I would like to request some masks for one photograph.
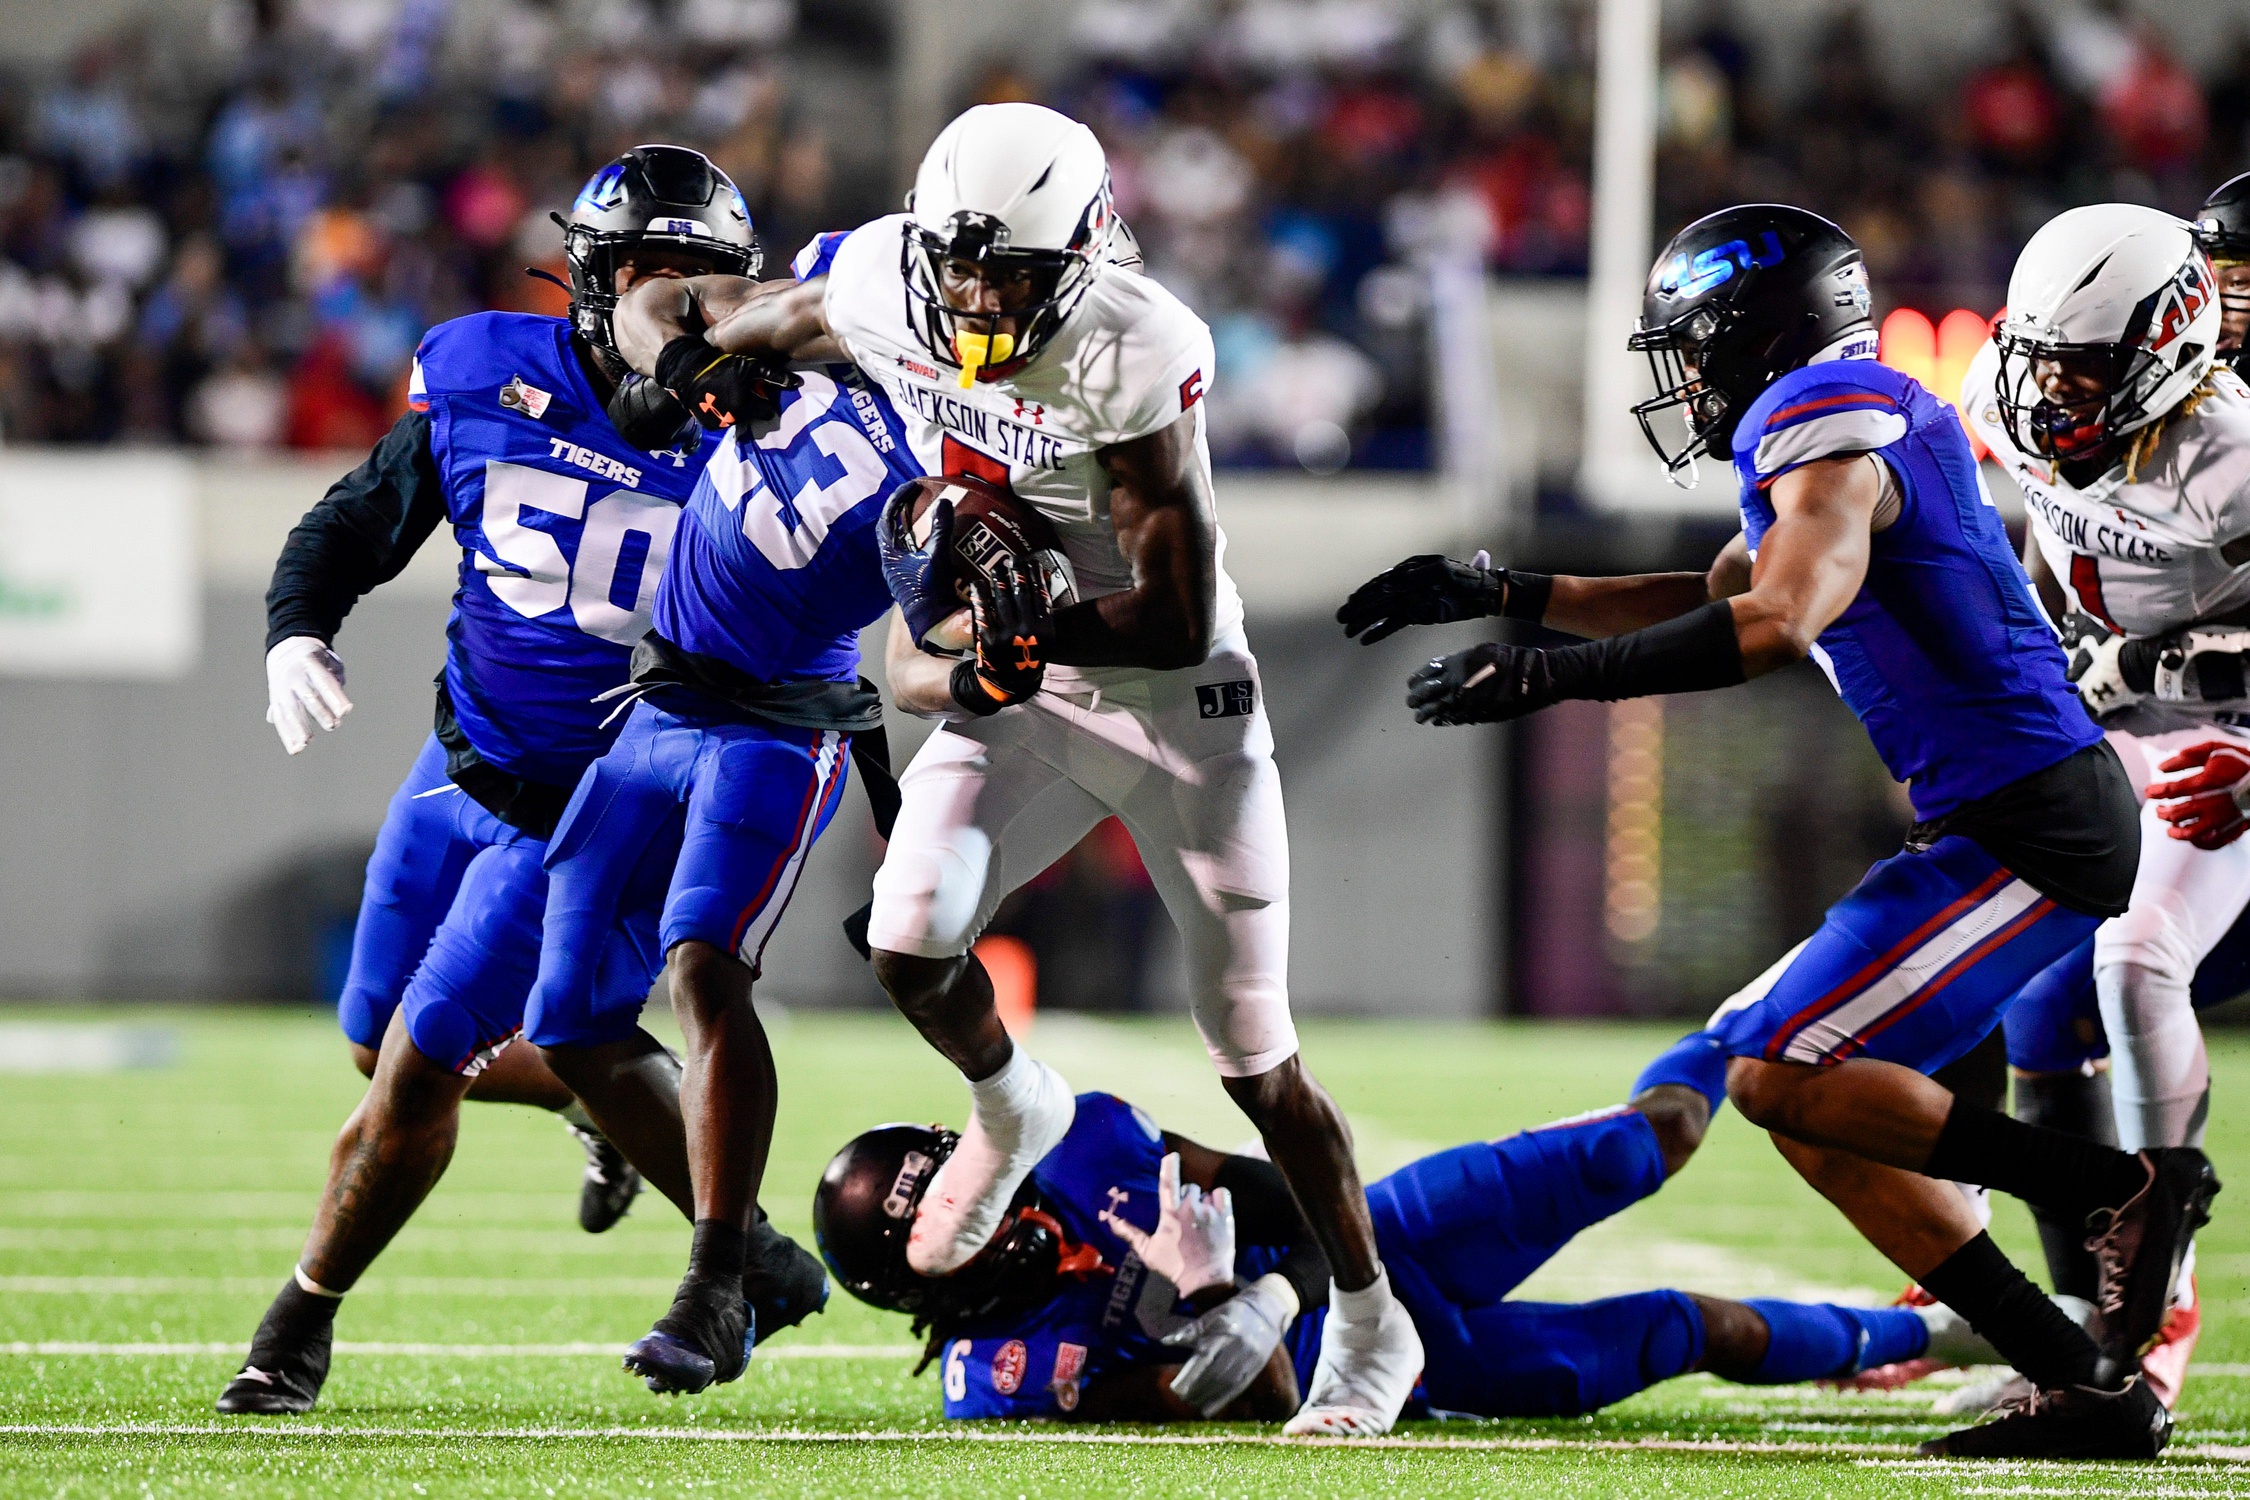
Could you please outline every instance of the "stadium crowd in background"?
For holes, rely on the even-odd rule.
[[[838,172],[834,143],[810,120],[807,79],[796,0],[504,0],[471,16],[447,0],[224,0],[197,46],[130,30],[85,49],[67,70],[19,74],[0,99],[0,436],[11,442],[173,441],[243,448],[364,446],[400,407],[407,359],[423,327],[480,306],[555,308],[561,294],[521,275],[524,264],[556,263],[549,215],[598,161],[657,136],[705,147],[742,186],[776,258],[818,228],[872,216],[893,201],[881,172]],[[1222,461],[1335,467],[1345,457],[1294,442],[1315,421],[1349,432],[1354,465],[1418,467],[1427,462],[1425,302],[1430,259],[1475,257],[1496,274],[1570,277],[1585,271],[1594,84],[1592,6],[1584,0],[1447,0],[1423,8],[1360,0],[1093,0],[1078,13],[1063,77],[989,69],[971,99],[1042,98],[1094,123],[1116,163],[1120,204],[1158,274],[1212,322],[1227,379],[1213,393],[1213,440]],[[1996,308],[2015,249],[2060,208],[2106,197],[2186,211],[2242,162],[2250,111],[2250,36],[2190,66],[2160,28],[2121,3],[1995,10],[1983,44],[1905,78],[1859,9],[1842,5],[1787,57],[1729,0],[1700,0],[1670,16],[1662,72],[1658,234],[1730,201],[1789,200],[1833,216],[1860,242],[1884,297],[1931,311]],[[881,93],[881,46],[862,47],[873,93]]]

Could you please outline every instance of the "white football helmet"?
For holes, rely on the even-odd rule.
[[[2166,414],[2193,391],[2213,367],[2221,314],[2213,271],[2189,224],[2152,208],[2126,204],[2101,204],[2069,210],[2039,229],[2019,256],[2008,288],[2008,313],[1994,336],[2000,357],[1996,394],[2002,417],[2017,445],[2028,453],[2064,462],[2087,457]],[[2040,381],[2058,369],[2087,383],[2087,395],[2050,397]]]
[[[954,120],[935,139],[920,167],[908,207],[902,266],[917,335],[935,359],[961,368],[964,389],[985,369],[1028,363],[1050,342],[1109,264],[1115,221],[1106,155],[1089,128],[1049,108],[1023,103],[975,106]],[[1030,299],[996,313],[963,312],[948,304],[940,288],[946,262],[967,263],[993,280],[1021,274],[1030,280]]]

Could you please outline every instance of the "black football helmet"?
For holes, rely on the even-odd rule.
[[[824,1171],[813,1204],[813,1232],[820,1254],[839,1285],[869,1305],[913,1315],[915,1329],[943,1331],[1048,1302],[1064,1275],[1085,1275],[1102,1267],[1097,1251],[1072,1241],[1034,1185],[1027,1179],[991,1244],[962,1269],[943,1277],[922,1276],[907,1265],[907,1238],[924,1192],[959,1140],[958,1133],[936,1126],[888,1124],[860,1134],[835,1155]]]
[[[2250,292],[2237,285],[2241,277],[2229,273],[2250,262],[2250,172],[2233,177],[2210,194],[2197,213],[2193,227],[2197,243],[2212,262],[2218,277],[2220,300],[2224,316],[2217,350],[2240,373],[2250,373],[2250,342],[2237,331],[2250,313]]]
[[[1837,225],[1808,211],[1786,205],[1756,204],[1723,209],[1684,228],[1667,244],[1648,277],[1641,317],[1628,347],[1648,355],[1658,391],[1632,409],[1674,483],[1693,486],[1698,452],[1727,461],[1735,424],[1768,385],[1845,336],[1870,326],[1870,292],[1860,249]],[[1687,431],[1675,447],[1658,432],[1656,417],[1679,409]]]
[[[711,273],[756,277],[764,261],[745,200],[729,178],[699,151],[654,143],[635,147],[596,172],[580,192],[563,224],[575,329],[596,347],[617,354],[610,320],[615,306],[614,273],[623,250],[642,245],[676,246],[709,260]]]

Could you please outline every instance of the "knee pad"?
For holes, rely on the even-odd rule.
[[[2104,923],[2095,936],[2094,965],[2097,973],[2121,965],[2134,965],[2180,987],[2183,994],[2191,983],[2201,957],[2195,950],[2194,933],[2161,901],[2150,901]]]

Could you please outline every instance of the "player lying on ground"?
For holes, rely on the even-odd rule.
[[[2137,1355],[2163,1324],[2179,1262],[2218,1185],[2202,1152],[2184,1146],[2131,1153],[2029,1125],[1958,1099],[1925,1076],[1979,1043],[2025,983],[2127,907],[2140,845],[2135,789],[2066,682],[2064,657],[1985,493],[1952,407],[1877,362],[1859,250],[1834,226],[1802,210],[1766,205],[1724,210],[1681,231],[1652,270],[1633,347],[1649,352],[1660,392],[1636,410],[1673,472],[1691,471],[1698,451],[1733,461],[1745,529],[1707,573],[1556,579],[1418,557],[1365,585],[1338,613],[1349,631],[1379,638],[1409,624],[1501,613],[1599,640],[1547,650],[1489,643],[1428,664],[1408,685],[1417,718],[1446,725],[1511,720],[1568,697],[1602,700],[1725,687],[1815,655],[1910,795],[1919,818],[1901,854],[1878,864],[1802,943],[1713,1020],[1730,1055],[1729,1095],[1796,1168],[1912,1279],[1974,1323],[2036,1387],[2035,1399],[1929,1446],[1948,1455],[2153,1457],[2168,1440],[2170,1416],[2136,1371]],[[1946,1178],[2001,1190],[2089,1225],[2098,1242],[2102,1343],[2071,1322],[2011,1264]],[[1674,411],[1685,417],[1683,440],[1667,444],[1656,425]]]
[[[2086,965],[2102,1034],[2116,1049],[2107,1077],[2082,1067],[2088,1042],[2010,1014],[2020,1116],[2126,1146],[2201,1144],[2210,1070],[2194,1010],[2199,967],[2250,902],[2250,846],[2233,842],[2244,822],[2237,794],[2250,789],[2250,736],[2241,729],[2250,614],[2250,392],[2221,358],[2239,349],[2243,311],[2225,304],[2250,270],[2231,260],[2223,272],[2204,257],[2244,254],[2238,184],[2215,193],[2199,230],[2154,210],[2120,203],[2075,209],[2048,223],[2022,251],[2010,282],[2010,313],[1964,378],[1961,401],[1970,424],[2025,493],[2030,526],[2024,561],[2051,614],[2070,617],[2076,685],[2149,803],[2143,811],[2140,861],[2129,910],[2096,933]],[[2171,1405],[2199,1326],[2192,1311],[2170,1320],[2145,1369]],[[2040,1211],[2055,1286],[2084,1286],[2092,1275],[2077,1226]],[[2078,1025],[2076,963],[2046,985],[2038,1010]]]
[[[325,1378],[337,1304],[427,1196],[451,1159],[463,1097],[573,1109],[572,1094],[517,1037],[539,961],[546,841],[577,777],[612,739],[598,696],[623,682],[632,645],[647,628],[653,583],[708,446],[697,438],[654,458],[625,442],[603,414],[625,368],[610,346],[608,307],[639,280],[756,265],[751,227],[730,184],[693,151],[641,147],[596,174],[579,197],[564,236],[574,282],[572,319],[485,313],[438,326],[416,353],[410,410],[359,469],[338,484],[290,535],[269,592],[271,719],[293,755],[351,708],[331,643],[356,599],[397,574],[441,522],[450,522],[463,552],[433,733],[392,802],[371,861],[339,1018],[372,1085],[337,1140],[320,1209],[297,1269],[260,1324],[244,1368],[218,1400],[222,1413],[309,1411]],[[600,992],[611,1004],[640,1003],[655,977],[657,913],[670,863],[653,861],[602,941]],[[770,1329],[803,1318],[826,1293],[818,1263],[761,1221],[743,1288]],[[595,1152],[580,1221],[598,1231],[621,1215],[638,1185],[621,1156],[577,1117]],[[677,1096],[679,1063],[642,1034],[640,1074],[652,1097]],[[662,1171],[667,1152],[636,1141],[665,1194],[689,1212],[684,1173]],[[618,574],[637,553],[640,571],[617,604]],[[677,1103],[669,1103],[670,1159],[681,1156]],[[694,222],[686,232],[647,232],[670,215]]]
[[[892,636],[889,689],[896,707],[943,720],[901,779],[903,804],[878,876],[868,931],[877,974],[898,1007],[969,1082],[974,1106],[962,1141],[921,1203],[909,1255],[923,1273],[955,1271],[988,1242],[1025,1175],[1070,1126],[1070,1087],[1006,1035],[972,945],[1001,901],[1113,815],[1128,829],[1184,942],[1192,1014],[1229,1094],[1252,1120],[1318,1233],[1339,1289],[1301,1429],[1379,1433],[1395,1418],[1422,1358],[1412,1324],[1384,1278],[1342,1116],[1301,1061],[1287,994],[1288,872],[1286,827],[1269,723],[1214,513],[1203,401],[1212,373],[1210,332],[1178,299],[1122,263],[1105,158],[1087,127],[1032,105],[974,108],[942,131],[918,173],[912,211],[860,227],[836,249],[828,273],[770,297],[726,276],[647,286],[626,301],[621,329],[643,308],[658,330],[625,350],[645,372],[678,330],[700,328],[719,351],[809,359],[851,358],[905,415],[916,456],[932,474],[973,476],[1034,506],[1057,530],[1081,601],[1055,608],[1042,580],[1012,594],[1004,621],[987,608],[968,658],[937,656],[930,633],[958,603],[931,573],[947,545],[885,531],[903,625]]]
[[[858,674],[857,633],[892,607],[874,535],[887,494],[919,473],[899,415],[849,363],[805,370],[794,389],[772,390],[770,374],[678,331],[654,363],[658,373],[622,396],[642,407],[635,440],[667,445],[700,420],[727,428],[682,517],[655,596],[653,626],[633,655],[633,702],[614,746],[589,768],[552,841],[544,947],[528,1032],[602,1125],[668,1191],[693,1192],[695,1234],[687,1273],[671,1308],[625,1359],[658,1392],[690,1392],[740,1376],[754,1339],[779,1330],[747,1322],[740,1284],[776,1109],[775,1064],[750,998],[764,950],[794,891],[806,857],[840,802],[850,756],[872,749],[870,802],[891,798],[880,697]],[[636,1021],[642,997],[614,995],[602,983],[608,935],[631,902],[639,868],[660,848],[672,872],[659,934],[690,1059],[678,1096],[647,1087],[648,1044]],[[832,235],[810,246],[800,274],[819,274]],[[684,1104],[687,1151],[678,1154]]]
[[[1327,1266],[1277,1170],[1261,1160],[1223,1154],[1159,1129],[1142,1111],[1106,1094],[1083,1094],[1066,1138],[1037,1165],[990,1250],[949,1278],[922,1277],[906,1263],[907,1218],[956,1138],[938,1127],[891,1125],[860,1135],[832,1160],[815,1198],[816,1239],[838,1281],[870,1304],[914,1314],[940,1367],[947,1416],[1099,1420],[1286,1419],[1313,1372],[1327,1310]],[[1506,1299],[1581,1231],[1651,1194],[1691,1155],[1724,1095],[1725,1056],[1700,1035],[1669,1051],[1636,1081],[1629,1105],[1428,1156],[1369,1186],[1367,1199],[1385,1264],[1428,1355],[1409,1413],[1456,1412],[1500,1418],[1590,1413],[1670,1378],[1701,1369],[1746,1384],[1797,1383],[1929,1353],[1967,1364],[1996,1356],[1946,1309],[1873,1309],[1654,1291],[1570,1306]]]

